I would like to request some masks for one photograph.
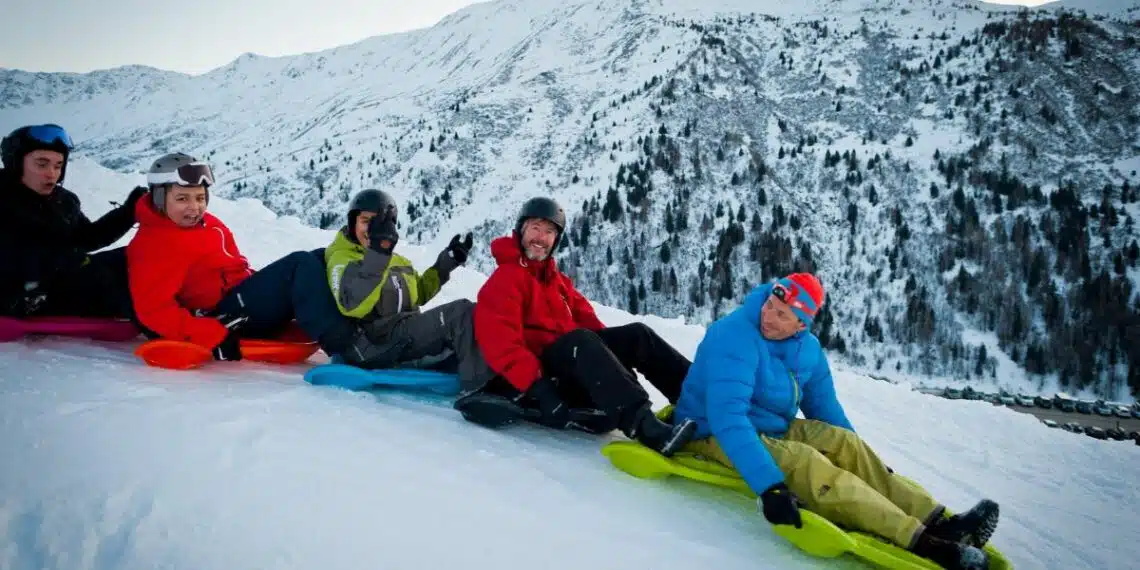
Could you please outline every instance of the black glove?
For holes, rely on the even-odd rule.
[[[237,332],[231,331],[227,335],[212,351],[213,358],[218,361],[238,361],[242,360],[242,356],[240,348],[240,338]]]
[[[534,382],[525,394],[535,400],[542,415],[542,423],[551,427],[562,429],[566,427],[569,422],[569,409],[562,400],[559,394],[555,380],[549,377],[543,376]]]
[[[795,494],[790,491],[785,483],[781,482],[769,488],[760,495],[759,500],[762,505],[762,511],[766,520],[773,525],[793,525],[798,529],[802,528],[802,519],[799,510],[799,501]]]
[[[35,316],[47,301],[47,293],[38,287],[33,287],[18,295],[10,299],[0,314],[17,318],[25,318]]]
[[[219,323],[223,325],[228,331],[227,335],[218,345],[213,348],[212,353],[215,360],[222,361],[238,361],[242,359],[240,347],[240,336],[238,332],[243,325],[248,321],[248,316],[240,315],[219,314],[216,317]]]
[[[369,248],[380,253],[390,254],[397,243],[399,238],[395,218],[391,216],[382,217],[378,215],[369,222],[368,228]],[[381,244],[386,241],[390,243],[386,247]]]
[[[451,240],[446,250],[449,255],[457,264],[462,265],[466,262],[470,251],[473,245],[473,238],[471,233],[467,233],[464,240],[460,242],[460,235],[456,234]]]

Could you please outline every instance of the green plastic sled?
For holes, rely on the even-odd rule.
[[[814,556],[833,558],[848,553],[880,567],[895,570],[941,570],[939,565],[873,535],[855,531],[846,531],[813,512],[801,510],[803,526],[801,530],[789,525],[773,525],[774,531],[800,549]],[[615,467],[638,478],[649,479],[662,479],[672,475],[735,490],[754,498],[755,494],[735,471],[718,463],[681,451],[668,458],[634,441],[614,441],[603,446],[602,452]],[[1012,570],[1013,565],[997,550],[988,543],[984,548],[990,557],[989,570]]]

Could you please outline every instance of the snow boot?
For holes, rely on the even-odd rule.
[[[692,420],[688,420],[676,425],[665,423],[656,417],[647,401],[630,414],[630,421],[621,427],[624,434],[666,457],[670,457],[677,451],[692,440],[697,427],[696,423]]]
[[[917,539],[911,550],[914,554],[930,560],[947,570],[986,570],[989,565],[989,556],[981,549],[961,543],[948,541],[933,535],[928,531],[923,532]]]
[[[984,499],[968,511],[945,518],[941,518],[929,525],[927,532],[939,538],[952,542],[960,542],[967,545],[981,548],[987,543],[997,527],[999,516],[999,506],[995,501]]]
[[[526,411],[517,403],[506,397],[479,391],[474,391],[459,397],[452,406],[459,411],[466,420],[492,429],[499,428],[513,423],[525,417]]]

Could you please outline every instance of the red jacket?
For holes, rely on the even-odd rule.
[[[201,224],[192,228],[182,228],[152,207],[148,196],[137,202],[135,212],[140,228],[127,247],[129,283],[134,308],[141,323],[164,338],[189,341],[212,349],[226,337],[227,330],[214,318],[192,316],[190,310],[212,310],[228,292],[253,273],[248,261],[240,252],[229,229],[213,215],[206,213]]]
[[[479,291],[474,311],[474,323],[476,340],[489,366],[524,393],[542,373],[538,355],[559,337],[577,328],[596,330],[604,328],[587,299],[575,289],[570,279],[558,270],[552,257],[538,263],[524,258],[516,236],[496,238],[491,244],[491,252],[499,265]]]

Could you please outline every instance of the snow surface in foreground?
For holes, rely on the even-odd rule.
[[[656,568],[864,568],[853,560],[835,562],[809,558],[776,537],[750,501],[733,493],[682,481],[642,482],[613,469],[597,450],[608,439],[526,426],[491,432],[466,423],[440,398],[394,393],[354,393],[305,385],[301,375],[307,367],[228,363],[189,373],[146,368],[129,353],[134,345],[30,338],[0,348],[0,569],[458,568]],[[994,540],[1019,568],[1130,569],[1140,557],[1134,526],[1140,507],[1140,449],[1128,442],[1103,442],[1045,427],[1032,417],[979,402],[943,400],[868,378],[836,366],[837,389],[855,426],[893,468],[914,477],[954,509],[963,509],[985,495],[1002,503],[1003,519]],[[243,250],[258,267],[289,251],[324,246],[331,234],[276,218],[258,204],[215,201],[210,205],[233,229]],[[90,165],[68,173],[94,190],[80,193],[89,209],[126,194],[134,178],[113,179]],[[703,329],[649,316],[645,321],[691,356]],[[474,296],[485,276],[461,269],[440,300]],[[610,325],[636,320],[627,313],[600,307],[601,317]],[[400,245],[420,266],[427,266],[435,252]]]

